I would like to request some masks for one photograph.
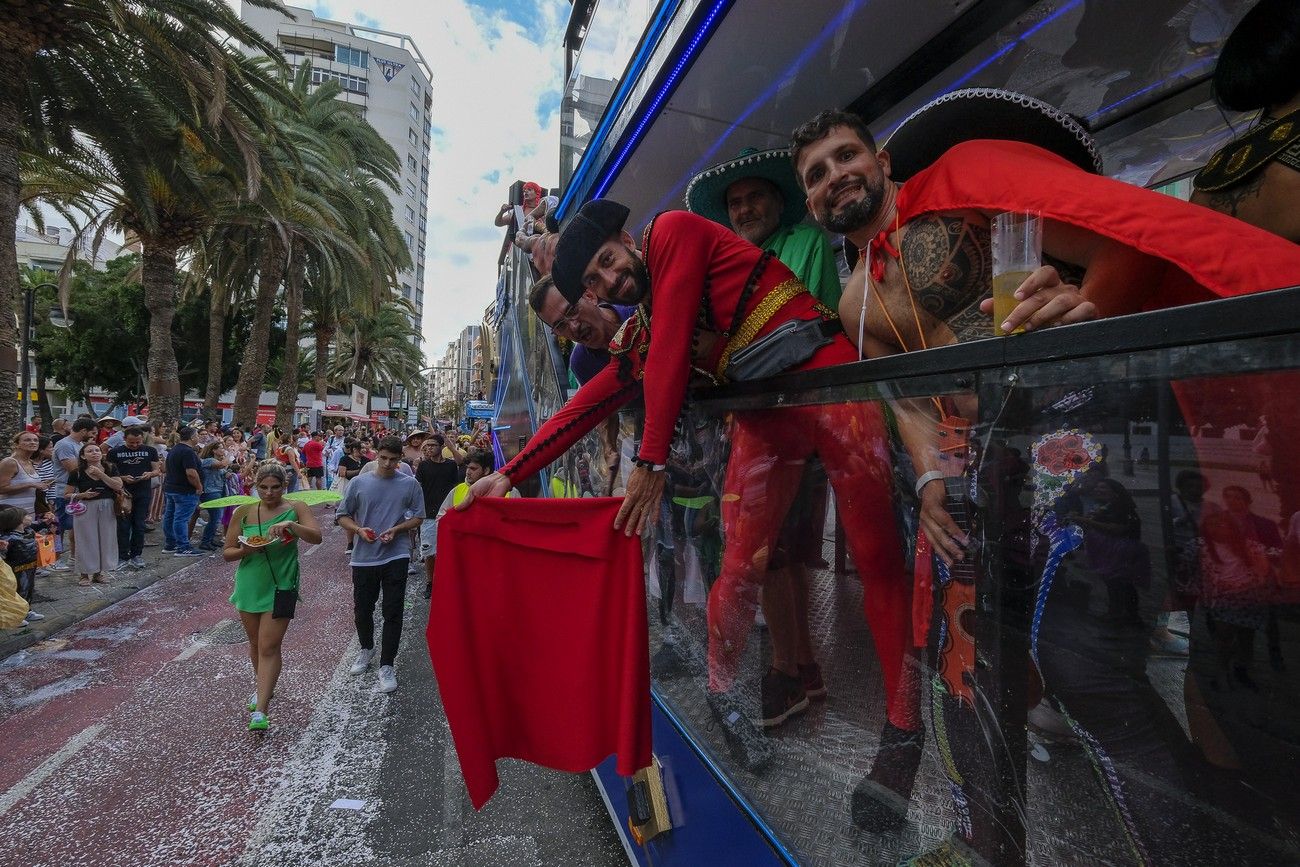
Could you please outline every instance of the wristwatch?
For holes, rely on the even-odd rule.
[[[647,469],[653,472],[660,472],[666,469],[666,464],[657,464],[639,457],[634,460],[635,466],[642,468]]]

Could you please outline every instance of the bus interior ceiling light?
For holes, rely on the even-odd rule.
[[[1169,83],[1188,76],[1204,67],[1217,61],[1218,57],[1216,55],[1201,59],[1157,81],[1143,87],[1105,106],[1088,116],[1087,120],[1091,122],[1106,113],[1142,95]]]
[[[1043,19],[1031,25],[1005,45],[964,73],[941,91],[935,93],[922,104],[926,104],[936,98],[965,86],[971,79],[1019,46],[1026,40],[1068,12],[1082,4],[1085,0],[1072,0]],[[877,139],[881,141],[887,140],[904,121],[900,120],[892,126],[881,132]]]

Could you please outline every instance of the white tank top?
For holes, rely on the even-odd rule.
[[[36,489],[29,488],[21,492],[0,495],[0,505],[9,505],[21,508],[29,515],[35,516]],[[41,480],[35,472],[29,472],[18,459],[13,458],[18,467],[10,483],[11,485],[29,483],[39,483]]]

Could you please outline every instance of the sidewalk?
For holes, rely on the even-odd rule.
[[[142,570],[129,569],[105,574],[108,584],[93,584],[86,588],[78,585],[79,574],[74,571],[47,573],[37,578],[33,609],[46,616],[44,620],[15,629],[0,630],[0,660],[46,639],[60,631],[190,565],[209,562],[215,555],[203,558],[178,558],[162,552],[163,533],[159,528],[148,532],[143,557],[147,566]],[[201,536],[202,528],[196,528],[195,537]],[[59,562],[69,562],[66,553]]]

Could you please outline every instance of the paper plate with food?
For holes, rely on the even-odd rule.
[[[259,534],[257,535],[242,535],[238,537],[238,541],[243,545],[250,548],[261,548],[271,544],[275,540],[271,537]]]

